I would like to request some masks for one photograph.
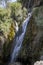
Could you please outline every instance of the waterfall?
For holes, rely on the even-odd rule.
[[[32,14],[32,13],[33,12],[29,13],[27,18],[26,19],[22,24],[21,28],[17,31],[17,33],[13,42],[15,45],[13,51],[11,55],[11,59],[10,63],[11,63],[16,60],[17,57],[22,46],[22,44],[25,34],[27,26],[27,24],[28,24]]]

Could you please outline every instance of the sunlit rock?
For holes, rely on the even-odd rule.
[[[36,65],[43,65],[43,61],[37,61],[33,64]]]

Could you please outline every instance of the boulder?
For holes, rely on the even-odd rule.
[[[36,65],[43,65],[43,61],[37,61],[33,64]]]

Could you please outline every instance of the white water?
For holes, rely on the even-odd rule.
[[[17,57],[22,46],[22,44],[25,34],[27,26],[28,22],[29,23],[31,16],[32,13],[29,13],[27,18],[26,19],[23,23],[21,27],[18,31],[14,41],[12,42],[15,44],[16,44],[11,55],[11,62],[12,64],[13,60],[14,62]]]
[[[17,33],[19,28],[18,26],[18,23],[16,21],[15,24],[16,26],[15,27]]]

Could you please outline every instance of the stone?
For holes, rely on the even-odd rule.
[[[33,64],[36,65],[43,65],[43,61],[37,61]]]
[[[8,65],[23,65],[19,62],[14,62],[10,64]]]
[[[29,64],[30,62],[30,65],[33,65],[35,61],[36,62],[38,60],[40,60],[40,58],[43,54],[43,50],[42,52],[43,48],[43,13],[42,15],[43,11],[43,6],[39,6],[41,7],[37,7],[33,9],[33,15],[30,20],[30,22],[27,27],[26,33],[23,43],[22,48],[18,57],[19,60],[18,61],[22,60],[20,61],[26,63],[24,64]]]

